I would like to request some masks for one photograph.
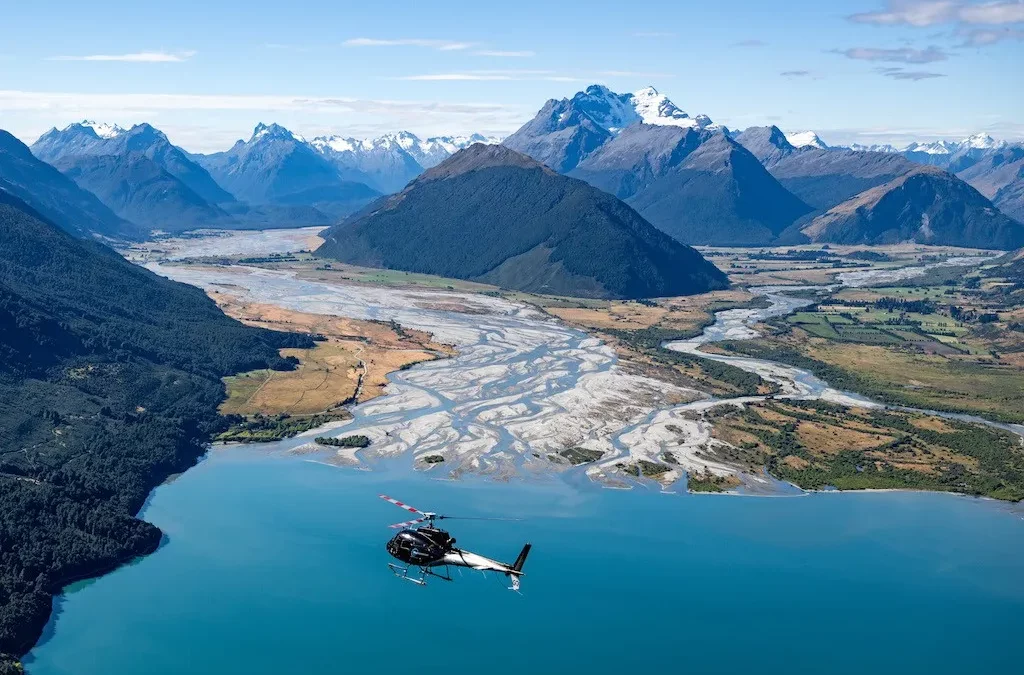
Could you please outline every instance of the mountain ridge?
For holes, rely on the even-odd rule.
[[[692,249],[676,242],[656,229],[621,201],[579,180],[567,177],[508,147],[477,144],[459,152],[410,183],[402,192],[379,200],[374,206],[328,230],[318,254],[345,262],[407,270],[474,280],[530,292],[589,297],[640,297],[687,294],[728,285],[724,275]]]
[[[26,145],[7,132],[0,129],[0,188],[15,196],[51,222],[79,237],[99,236],[114,239],[140,239],[146,234],[142,228],[118,216],[90,192],[80,187],[57,169],[36,157]]]

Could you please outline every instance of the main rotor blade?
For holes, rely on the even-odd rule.
[[[452,519],[471,520],[494,521],[506,521],[511,522],[524,520],[521,518],[489,517],[469,517],[457,516],[437,515],[436,519]]]
[[[378,497],[401,508],[411,512],[426,516],[427,514],[411,506],[387,496],[387,495],[382,494]]]
[[[413,520],[407,521],[390,525],[387,527],[394,529],[399,529],[409,527],[416,524],[423,522],[427,520],[427,518],[420,518]]]

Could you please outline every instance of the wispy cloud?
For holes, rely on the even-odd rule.
[[[781,76],[786,77],[793,78],[808,77],[812,75],[812,72],[807,70],[788,70],[780,73]]]
[[[985,2],[980,4],[949,0],[889,0],[884,9],[872,12],[858,13],[848,17],[852,22],[880,25],[907,25],[919,27],[948,23],[960,23],[990,25],[1010,24],[1024,22],[1024,2],[1017,0]]]
[[[30,142],[52,125],[62,127],[75,120],[88,119],[116,120],[126,124],[132,121],[145,121],[155,124],[176,142],[182,133],[190,150],[209,152],[223,149],[248,132],[257,121],[278,121],[297,132],[306,135],[318,135],[328,128],[337,133],[372,135],[402,129],[429,135],[478,132],[498,135],[512,132],[535,113],[533,105],[427,100],[362,99],[346,97],[285,95],[88,93],[0,90],[0,115],[7,130]],[[212,114],[219,122],[207,127]]]
[[[560,74],[555,71],[547,70],[471,70],[467,71],[419,74],[395,77],[391,79],[410,81],[541,81],[570,82],[583,81],[583,78]]]
[[[183,62],[196,55],[196,51],[187,51],[171,52],[157,51],[155,52],[142,52],[114,55],[100,54],[96,55],[54,56],[46,59],[52,61],[71,61],[153,63]]]
[[[364,38],[354,38],[343,41],[343,45],[349,47],[397,47],[407,46],[435,49],[441,51],[458,51],[472,48],[475,43],[433,39],[386,39]]]
[[[966,23],[996,25],[1017,23],[1024,22],[1024,2],[1018,1],[1014,2],[990,2],[978,5],[966,5],[959,10],[959,18]]]
[[[866,48],[852,48],[844,50],[831,50],[834,52],[845,56],[850,59],[871,61],[892,62],[915,64],[929,63],[946,60],[948,56],[945,51],[937,47],[929,47],[925,49],[901,48],[890,49]]]
[[[516,79],[511,76],[496,74],[454,73],[436,73],[432,74],[424,74],[395,77],[395,79],[410,81],[506,81]]]
[[[995,28],[993,29],[969,29],[958,31],[957,34],[963,38],[963,42],[957,46],[964,47],[982,47],[997,43],[1006,40],[1024,41],[1024,30],[1020,29],[1006,28]]]
[[[472,52],[476,55],[481,56],[505,58],[527,58],[535,56],[535,52],[527,50],[520,51],[506,50],[479,50]]]
[[[758,39],[747,39],[734,43],[733,46],[738,47],[759,47],[767,45],[764,41]]]
[[[907,70],[901,67],[882,67],[876,69],[876,72],[893,79],[915,81],[945,77],[945,75],[941,73],[922,71],[915,71]]]
[[[485,103],[452,103],[363,99],[343,97],[316,97],[273,95],[142,94],[94,94],[0,90],[0,112],[67,110],[75,118],[83,113],[120,111],[126,114],[181,110],[262,111],[275,112],[290,111],[309,112],[339,110],[345,112],[375,113],[391,111],[438,112],[449,114],[474,114],[504,110],[507,106]]]

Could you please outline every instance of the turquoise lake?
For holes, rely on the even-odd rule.
[[[658,493],[655,489],[607,490],[560,478],[530,482],[443,481],[407,471],[400,459],[369,473],[248,449],[216,450],[198,466],[155,491],[143,515],[168,535],[159,551],[111,574],[67,589],[44,639],[26,661],[29,675],[361,673],[443,672],[532,673],[973,673],[1021,671],[1024,629],[1024,514],[1019,507],[955,496],[912,493],[828,494],[773,498]],[[406,513],[376,498],[380,491],[438,513],[524,517],[522,522],[449,521],[449,529],[464,548],[511,561],[525,541],[533,541],[521,597],[505,590],[506,581],[474,572],[421,588],[392,577],[384,545]]]

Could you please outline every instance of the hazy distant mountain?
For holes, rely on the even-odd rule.
[[[811,209],[779,184],[750,152],[719,130],[636,124],[626,128],[587,157],[569,174],[624,199],[651,223],[684,244],[737,245],[766,244]]]
[[[750,128],[736,135],[736,140],[753,153],[785,188],[815,209],[824,210],[833,207],[865,190],[888,182],[912,170],[918,165],[897,154],[874,152],[859,152],[843,148],[821,149],[809,146],[796,148],[776,126]]]
[[[1024,153],[1024,144],[1019,143],[1013,144],[997,140],[984,133],[978,133],[958,141],[943,140],[924,143],[914,142],[899,148],[892,145],[850,146],[851,150],[869,150],[899,155],[915,163],[943,168],[966,181],[994,203],[1001,211],[1020,221],[1024,221],[1024,168],[1021,160]]]
[[[351,137],[325,136],[312,139],[309,144],[334,164],[344,178],[365,182],[380,192],[387,193],[398,191],[426,169],[434,166],[462,148],[474,143],[498,143],[498,139],[485,137],[481,135],[433,137],[423,140],[406,130],[372,139],[359,140]]]
[[[155,161],[140,153],[131,152],[121,155],[84,155],[66,156],[55,161],[54,166],[84,189],[89,190],[118,215],[150,230],[176,232],[206,227],[225,227],[230,225],[230,217],[220,208],[207,202],[176,177],[165,170]]]
[[[908,240],[926,243],[986,248],[1015,247],[1019,230],[979,192],[953,174],[933,165],[927,169],[901,152],[860,151],[844,148],[795,147],[777,127],[755,127],[736,135],[736,139],[750,150],[785,188],[816,209],[815,218],[805,217],[780,235],[780,242],[795,243],[806,239],[844,243],[885,243]],[[994,197],[1000,188],[1012,182],[1013,167],[1004,167],[988,178],[989,194]],[[951,151],[965,158],[978,147],[994,144],[990,140],[973,137]],[[952,148],[948,145],[933,145],[929,151],[938,155]],[[1009,202],[1015,202],[1011,187],[1003,196]],[[976,179],[984,183],[983,171],[979,168]],[[923,146],[914,146],[914,152],[923,152]]]
[[[663,234],[618,199],[583,182],[562,176],[524,155],[501,146],[477,144],[459,152],[415,180],[400,193],[384,199],[329,230],[318,253],[350,263],[393,268],[485,282],[523,291],[590,297],[645,297],[696,293],[727,286],[725,275],[694,251]]]
[[[276,124],[258,124],[248,142],[239,140],[229,151],[207,155],[193,155],[194,159],[211,173],[214,178],[237,198],[255,205],[274,204],[296,206],[311,206],[334,217],[340,217],[356,210],[378,196],[379,192],[361,182],[345,180],[335,165],[300,137]]]
[[[701,129],[715,126],[706,115],[690,116],[652,87],[648,87],[632,94],[618,94],[601,85],[593,85],[569,98],[549,100],[533,119],[503,141],[506,146],[528,155],[560,172],[570,172],[588,155],[624,129],[639,123],[686,128]]]
[[[819,215],[799,231],[812,241],[851,244],[886,244],[910,241],[926,244],[1002,249],[1011,249],[1024,246],[1024,225],[1011,219],[999,211],[978,191],[952,174],[935,167],[919,166],[912,171],[884,184],[867,190]]]
[[[193,161],[184,151],[170,143],[165,134],[148,124],[138,124],[127,130],[114,125],[86,121],[70,125],[61,130],[53,129],[42,136],[32,146],[33,153],[41,159],[52,164],[65,157],[92,155],[112,155],[121,156],[131,153],[138,153],[152,160],[171,175],[179,180],[202,199],[211,204],[229,203],[235,199],[217,183],[207,171]]]
[[[40,214],[67,231],[79,236],[99,235],[117,239],[141,238],[145,233],[143,229],[117,216],[94,195],[80,187],[57,169],[34,156],[27,146],[5,131],[0,130],[0,187],[26,203]]]
[[[956,174],[962,179],[966,181],[991,200],[1003,212],[1019,221],[1024,223],[1024,144],[1005,145],[990,151],[977,162]]]

